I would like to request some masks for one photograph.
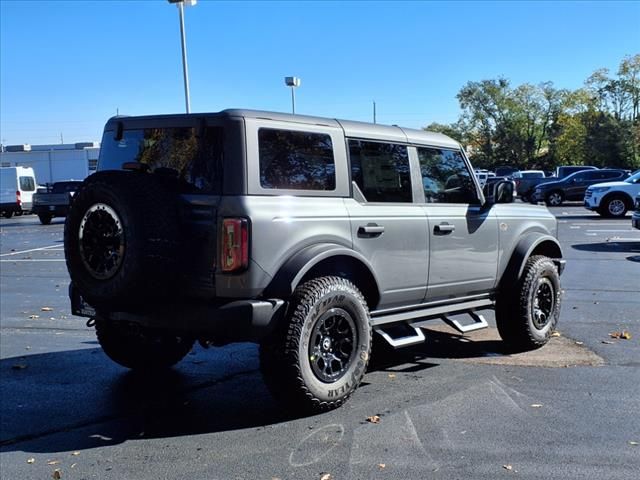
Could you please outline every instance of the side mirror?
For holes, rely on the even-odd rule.
[[[489,206],[499,203],[512,203],[514,200],[514,182],[509,180],[501,180],[485,185],[485,192],[486,205]]]

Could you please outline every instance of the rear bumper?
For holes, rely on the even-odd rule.
[[[146,327],[186,332],[198,337],[211,340],[216,344],[222,344],[245,341],[256,343],[271,333],[284,314],[286,303],[280,299],[267,299],[263,300],[251,299],[235,300],[231,299],[209,302],[200,300],[180,299],[178,303],[165,303],[158,305],[146,306],[139,312],[104,311],[95,309],[84,300],[74,285],[70,283],[69,292],[73,315],[92,318],[99,317],[106,320],[130,322]]]
[[[43,214],[50,214],[57,217],[64,217],[68,214],[69,206],[67,205],[34,205],[32,209],[33,213],[38,215]]]
[[[640,229],[640,212],[634,212],[633,216],[632,217],[632,227],[638,229]]]

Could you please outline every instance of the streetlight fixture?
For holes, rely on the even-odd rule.
[[[285,84],[290,87],[291,87],[292,105],[292,113],[295,114],[295,92],[294,94],[295,88],[296,88],[300,86],[301,82],[300,78],[292,76],[288,77],[285,77]]]
[[[189,86],[188,71],[187,58],[186,43],[184,21],[184,5],[193,6],[197,3],[197,0],[168,0],[169,3],[178,5],[181,39],[183,72],[184,81],[185,99],[186,113],[190,113],[190,99]]]

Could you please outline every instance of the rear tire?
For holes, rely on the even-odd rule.
[[[174,333],[151,329],[123,322],[111,322],[97,318],[95,327],[98,340],[106,355],[116,363],[133,370],[154,371],[166,369],[176,364],[189,353],[195,343],[193,338]]]
[[[51,214],[38,214],[39,219],[42,225],[49,225],[51,222],[52,218],[53,218]]]
[[[4,211],[3,213],[3,217],[8,219],[12,217],[14,213],[13,211]]]
[[[545,202],[547,206],[561,206],[564,201],[564,194],[560,191],[553,191],[546,195]]]
[[[532,256],[527,260],[521,277],[513,287],[504,289],[498,297],[496,307],[496,321],[499,334],[510,350],[523,351],[539,348],[547,343],[557,323],[560,312],[561,292],[558,270],[550,258],[543,256]]]
[[[260,346],[261,369],[267,386],[274,397],[295,411],[306,413],[316,413],[336,408],[343,404],[359,385],[366,371],[371,351],[372,333],[366,301],[358,289],[348,280],[337,277],[321,277],[307,282],[297,288],[292,296],[285,319],[276,333]]]

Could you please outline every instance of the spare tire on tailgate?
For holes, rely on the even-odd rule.
[[[175,283],[178,272],[179,219],[176,189],[171,179],[155,174],[126,171],[101,171],[88,177],[75,197],[65,222],[64,241],[66,263],[72,281],[84,298],[94,307],[111,309],[164,297]]]

